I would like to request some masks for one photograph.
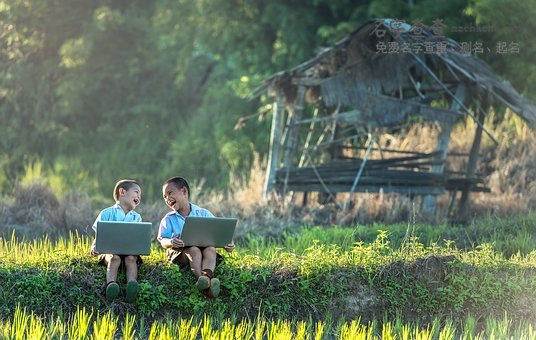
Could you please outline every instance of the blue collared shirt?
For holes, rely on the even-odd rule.
[[[185,218],[176,211],[171,211],[165,215],[160,224],[157,238],[159,241],[165,238],[172,238],[179,237],[182,232],[183,227],[185,222]],[[190,212],[188,216],[201,217],[215,217],[211,212],[192,203],[190,203]]]
[[[104,209],[100,212],[95,221],[92,227],[95,232],[97,229],[97,221],[111,221],[134,222],[141,222],[141,215],[136,212],[132,210],[126,213],[126,215],[124,211],[118,201],[116,204],[110,207]]]

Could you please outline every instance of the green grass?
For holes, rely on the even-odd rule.
[[[459,235],[453,242],[445,240],[452,232],[445,227],[414,226],[402,234],[402,226],[384,226],[387,231],[378,231],[381,226],[346,228],[303,228],[299,234],[286,234],[277,239],[265,240],[253,238],[241,241],[233,254],[223,254],[226,260],[215,270],[222,283],[222,294],[216,301],[207,300],[193,286],[194,278],[188,271],[165,263],[165,251],[155,244],[151,256],[145,257],[139,272],[140,294],[137,303],[127,305],[122,298],[109,304],[101,294],[106,272],[88,255],[91,239],[75,235],[56,241],[45,239],[28,242],[13,239],[0,241],[0,318],[4,337],[22,324],[39,333],[45,332],[48,338],[57,333],[70,338],[84,338],[84,334],[105,338],[113,334],[140,335],[140,327],[145,337],[176,333],[188,323],[188,335],[214,337],[227,326],[226,334],[260,332],[267,339],[279,334],[308,334],[313,337],[322,329],[333,336],[355,333],[378,336],[391,332],[397,338],[426,331],[438,338],[441,332],[460,334],[473,323],[473,336],[488,337],[496,327],[509,334],[533,334],[536,293],[536,250],[525,247],[533,241],[524,242],[518,235],[528,234],[533,237],[535,214],[505,220],[492,219],[475,224],[466,232],[474,234],[473,248],[462,242],[467,238]],[[504,248],[509,236],[517,241]],[[28,312],[21,311],[17,306],[24,306]],[[369,299],[369,305],[358,307]],[[520,226],[515,233],[515,222]]]
[[[380,231],[386,231],[390,242],[393,247],[399,247],[411,237],[418,237],[419,241],[426,245],[434,243],[441,243],[445,240],[454,241],[458,248],[471,248],[483,243],[490,243],[495,250],[509,257],[517,253],[527,254],[536,249],[536,211],[526,214],[521,214],[505,218],[497,218],[490,216],[473,221],[470,225],[449,225],[445,224],[432,226],[421,224],[412,225],[402,224],[387,225],[379,224],[352,226],[354,227],[334,226],[328,228],[317,226],[300,228],[297,232],[285,232],[281,237],[265,239],[253,236],[249,236],[244,243],[255,251],[264,250],[270,252],[277,249],[290,250],[298,253],[302,252],[311,245],[314,240],[324,244],[337,244],[344,250],[348,250],[358,241],[373,242]]]
[[[450,320],[441,321],[437,317],[429,323],[410,322],[405,324],[400,318],[390,321],[364,323],[359,320],[332,322],[332,320],[324,321],[279,320],[267,319],[260,317],[255,320],[243,319],[239,321],[227,318],[212,318],[207,316],[173,319],[169,318],[147,324],[142,318],[135,329],[136,317],[129,314],[121,321],[110,312],[102,314],[93,311],[89,312],[83,308],[76,311],[73,318],[63,322],[59,317],[41,318],[23,309],[17,308],[12,319],[0,321],[0,337],[7,340],[12,339],[113,339],[117,338],[128,339],[204,339],[339,339],[439,339],[443,340],[454,339],[502,339],[506,338],[536,340],[536,329],[529,323],[515,323],[505,314],[500,320],[490,317],[484,320],[485,328],[476,331],[475,319],[470,316],[457,326]]]

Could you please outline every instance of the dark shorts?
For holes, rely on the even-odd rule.
[[[168,263],[178,264],[176,265],[184,266],[189,265],[186,263],[180,263],[179,261],[179,257],[182,252],[184,248],[178,249],[172,248],[168,248],[166,251],[166,255]],[[223,260],[223,256],[216,252],[216,265],[220,264]],[[199,247],[199,248],[202,252],[205,248],[206,247]]]
[[[106,260],[106,256],[109,254],[99,254],[97,258],[98,260],[98,264],[101,265],[106,266],[106,268],[108,264]],[[138,266],[142,264],[143,262],[141,256],[137,255],[137,257],[136,262]],[[127,255],[119,255],[121,259],[121,266],[124,266],[126,256],[129,256]]]

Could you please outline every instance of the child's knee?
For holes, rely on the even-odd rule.
[[[203,254],[206,255],[215,255],[216,253],[216,248],[214,247],[207,247],[203,250]]]
[[[186,251],[188,253],[192,255],[193,256],[199,256],[201,255],[201,251],[198,247],[194,246],[190,246]]]
[[[112,255],[109,259],[110,264],[113,265],[120,265],[121,263],[121,259],[119,255]]]
[[[134,256],[130,255],[125,257],[125,265],[132,265],[136,264],[137,260],[138,259]]]

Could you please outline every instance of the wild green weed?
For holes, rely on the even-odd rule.
[[[35,317],[32,312],[30,316],[29,324],[27,329],[28,335],[27,339],[38,340],[40,340],[46,338],[46,328],[44,324],[40,318]]]
[[[71,327],[68,328],[68,335],[70,339],[75,339],[84,340],[89,338],[89,332],[90,324],[93,314],[91,311],[89,314],[85,308],[77,308],[76,312],[71,318]]]
[[[97,315],[96,319],[93,323],[93,328],[92,339],[97,340],[113,340],[116,332],[117,324],[117,318],[112,316],[111,313],[107,313],[103,315]]]
[[[127,314],[125,317],[124,321],[121,328],[122,338],[124,340],[131,340],[135,339],[136,331],[134,326],[135,326],[136,317],[135,315]]]

